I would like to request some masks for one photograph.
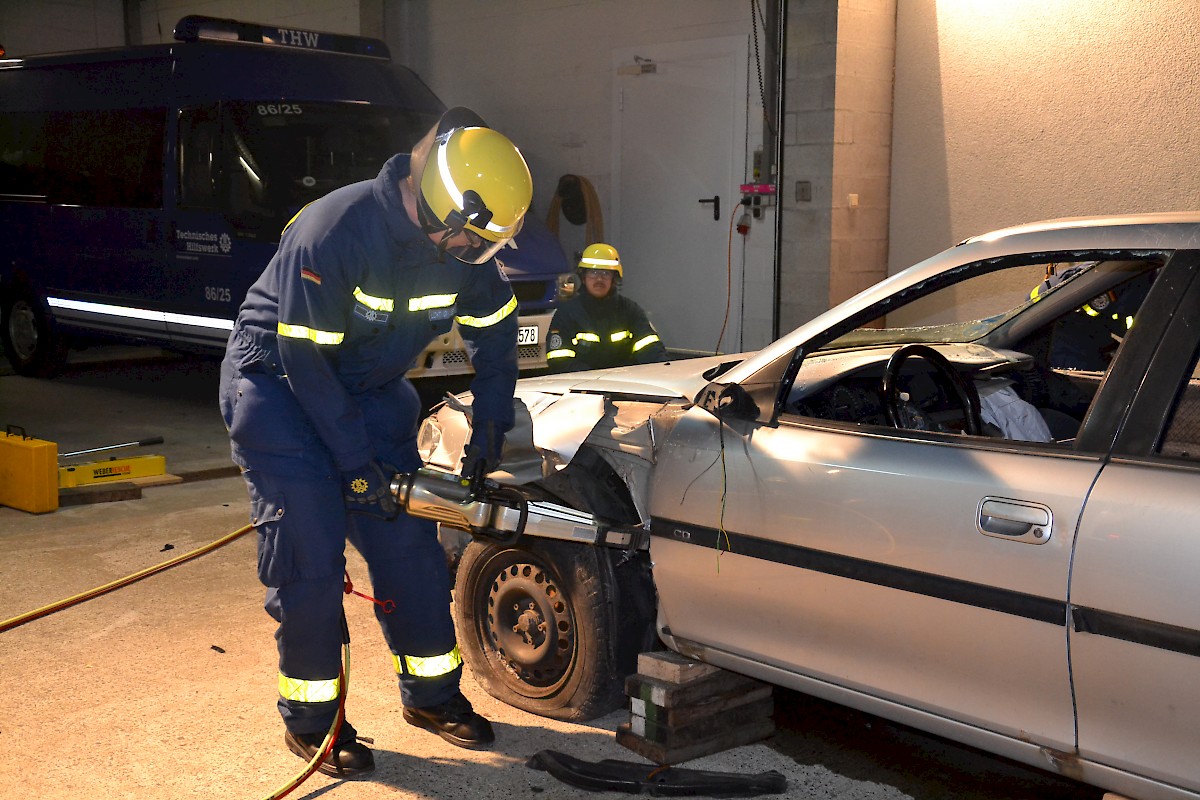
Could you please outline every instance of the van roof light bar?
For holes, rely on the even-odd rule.
[[[333,52],[386,59],[390,60],[390,50],[384,41],[374,38],[282,27],[200,15],[189,15],[180,19],[174,30],[174,39],[184,42],[211,40],[241,42],[315,51]]]

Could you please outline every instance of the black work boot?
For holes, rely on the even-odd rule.
[[[469,749],[484,749],[494,742],[495,736],[490,722],[475,712],[466,697],[459,693],[443,704],[421,708],[403,707],[403,717],[409,723],[433,732],[452,744]]]
[[[334,746],[329,756],[319,765],[318,770],[326,775],[346,779],[354,779],[362,777],[372,772],[375,766],[373,755],[370,749],[352,738],[341,741]],[[298,734],[287,731],[285,735],[285,743],[290,751],[309,762],[316,755],[328,732]]]

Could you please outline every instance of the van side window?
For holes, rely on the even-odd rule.
[[[38,112],[15,112],[0,115],[0,195],[34,198],[46,196],[45,155],[46,138],[45,134],[46,114]]]
[[[45,166],[48,199],[52,202],[73,205],[136,208],[161,208],[163,203],[165,109],[136,109],[51,112],[46,133],[47,148]]]
[[[180,114],[178,151],[179,157],[179,206],[191,208],[214,208],[218,206],[218,178],[220,170],[220,132],[218,109],[213,107],[183,109]]]

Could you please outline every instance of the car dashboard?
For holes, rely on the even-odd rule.
[[[818,353],[806,359],[795,380],[786,407],[789,412],[811,418],[870,425],[889,425],[882,388],[885,368],[896,346],[866,348],[854,352]],[[1004,374],[1029,368],[1034,360],[1030,355],[1016,351],[996,349],[976,344],[940,344],[932,346],[949,360],[964,377],[973,380],[981,392],[994,381],[1004,380]],[[944,407],[950,402],[943,384],[935,379],[921,359],[911,359],[904,366],[901,376],[905,383],[905,390],[914,402],[922,406]]]

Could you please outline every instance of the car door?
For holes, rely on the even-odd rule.
[[[1057,452],[1020,452],[957,445],[882,431],[864,433],[796,418],[782,419],[777,426],[719,431],[714,419],[693,408],[671,438],[695,443],[667,448],[658,470],[691,465],[686,514],[655,519],[655,525],[677,533],[654,536],[652,551],[661,609],[673,635],[765,660],[775,667],[1013,736],[1023,735],[1056,749],[1074,749],[1074,728],[1066,653],[1065,602],[1073,533],[1086,491],[1099,470],[1099,456]],[[982,529],[985,508],[995,516],[1046,515],[1041,541],[986,535]],[[704,510],[720,521],[698,526]],[[688,546],[704,538],[715,540],[712,548]],[[704,592],[696,591],[697,575],[703,575]],[[703,469],[718,460],[723,468]]]
[[[1085,759],[1200,792],[1200,769],[1194,756],[1200,749],[1200,682],[1196,678],[1200,665],[1200,536],[1196,525],[1197,499],[1200,495],[1200,281],[1193,278],[1169,321],[1149,367],[1137,380],[1140,390],[1115,445],[1112,461],[1104,468],[1089,497],[1080,524],[1070,590],[1071,616],[1070,652],[1078,713],[1079,753]],[[1191,275],[1195,275],[1200,259],[1193,257]]]
[[[1075,751],[1075,721],[1067,649],[1067,594],[1075,532],[1088,491],[1101,469],[1107,446],[1080,446],[1078,442],[1112,442],[1094,430],[1111,425],[1109,414],[1095,414],[1073,444],[1031,443],[925,432],[783,414],[770,422],[730,420],[724,425],[702,408],[694,407],[679,424],[661,454],[653,490],[652,555],[660,601],[660,621],[672,635],[768,667],[775,680],[844,701],[847,693],[863,693],[890,703],[900,717],[963,739],[961,725],[1070,754]],[[1101,389],[1095,405],[1122,408],[1123,384]]]

